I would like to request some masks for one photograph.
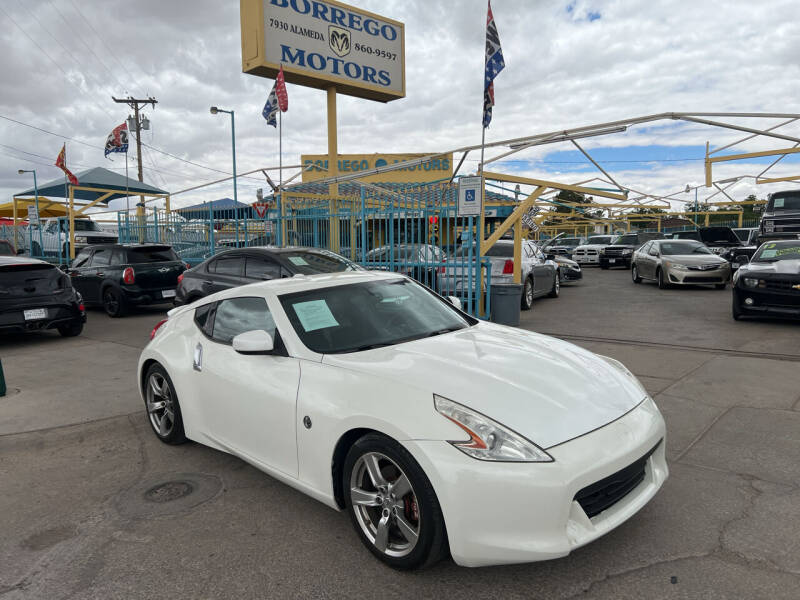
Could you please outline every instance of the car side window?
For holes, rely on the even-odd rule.
[[[239,256],[235,257],[227,257],[219,258],[210,265],[209,271],[224,275],[237,276],[242,276],[244,258]]]
[[[116,266],[125,264],[126,262],[125,251],[118,249],[112,251],[110,264]]]
[[[213,322],[214,308],[217,303],[211,303],[198,307],[195,311],[194,321],[198,327],[206,336],[211,337]]]
[[[529,245],[528,246],[527,244],[523,246],[524,248],[525,255],[529,258],[533,257],[535,255],[534,254]]]
[[[659,248],[660,246],[654,243],[651,243],[648,253],[652,256],[658,256],[659,252]]]
[[[88,266],[91,255],[91,251],[83,250],[78,255],[73,262],[72,267],[74,269]]]
[[[260,297],[242,297],[223,300],[218,303],[214,318],[212,339],[221,343],[230,344],[236,335],[252,330],[264,330],[274,338],[276,328],[275,323],[264,298]]]
[[[107,248],[102,248],[95,250],[91,263],[93,267],[110,265],[111,263],[112,250]]]
[[[245,277],[252,279],[263,280],[267,280],[280,278],[281,274],[280,266],[276,263],[270,260],[253,257],[247,257],[245,265]]]

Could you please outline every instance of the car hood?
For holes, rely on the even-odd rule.
[[[702,242],[709,246],[741,246],[742,242],[730,227],[711,227],[709,228],[702,228],[698,230]]]
[[[750,263],[740,268],[741,274],[750,273],[766,273],[785,274],[796,275],[800,274],[800,259],[792,259],[788,260],[782,260],[771,263]]]
[[[595,354],[567,342],[523,330],[480,322],[471,328],[388,347],[358,353],[327,355],[322,358],[324,363],[367,373],[397,385],[412,386],[430,393],[433,411],[432,393],[438,394],[486,415],[523,435],[543,448],[551,447],[599,428],[622,416],[641,402],[647,393],[634,378]]]
[[[578,246],[574,249],[594,249],[598,250],[610,246],[610,244],[584,244],[579,246]]]
[[[574,268],[579,268],[578,263],[570,259],[563,257],[557,257],[553,260],[561,265],[568,266]]]

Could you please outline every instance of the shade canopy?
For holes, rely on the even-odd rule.
[[[68,207],[64,204],[39,196],[39,208],[40,218],[59,217],[64,217],[68,215]],[[27,219],[28,210],[28,206],[35,206],[35,201],[32,199],[17,199],[17,216],[18,220],[22,220]],[[0,204],[0,217],[14,217],[14,201]]]
[[[251,206],[234,200],[230,198],[223,198],[215,200],[177,209],[173,211],[188,220],[197,219],[208,219],[213,215],[213,219],[222,219],[253,218],[253,212]]]
[[[99,188],[105,190],[119,190],[121,193],[115,193],[104,199],[105,204],[114,199],[138,195],[166,195],[168,192],[101,167],[95,167],[75,174],[79,182],[78,187],[86,187]],[[64,198],[68,198],[68,191],[63,177],[38,186],[39,195]],[[103,196],[107,192],[75,189],[74,198],[80,200],[93,201]],[[14,197],[34,196],[36,188],[31,188],[25,191],[15,194]]]

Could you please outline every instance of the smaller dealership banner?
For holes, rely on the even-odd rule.
[[[482,178],[478,176],[459,177],[458,188],[458,195],[457,216],[479,216],[481,213],[481,205],[482,199],[481,190]]]
[[[384,102],[405,97],[404,42],[404,24],[333,0],[240,0],[243,72],[275,79],[280,67],[284,69],[286,82],[324,89],[334,85],[338,93]]]
[[[453,157],[450,153],[417,165],[375,175],[364,177],[365,181],[371,182],[400,183],[428,183],[452,177],[453,171]],[[415,154],[356,154],[338,155],[338,173],[347,175],[371,169],[427,156],[431,154],[419,153]],[[302,176],[303,183],[328,178],[328,154],[325,155],[301,155],[301,162],[304,168]]]

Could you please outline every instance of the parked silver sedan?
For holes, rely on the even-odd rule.
[[[674,285],[704,285],[713,284],[718,289],[724,289],[731,278],[731,268],[729,262],[716,255],[701,242],[690,240],[653,240],[644,244],[634,252],[632,259],[631,274],[634,283],[639,283],[644,279],[656,280],[662,290]]]

